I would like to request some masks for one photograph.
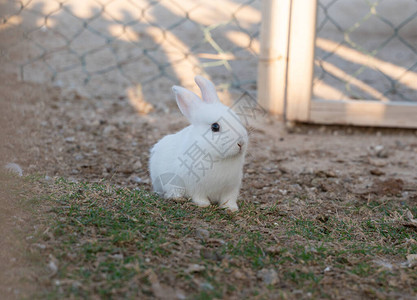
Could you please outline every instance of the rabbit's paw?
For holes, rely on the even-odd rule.
[[[207,198],[201,197],[193,197],[192,202],[196,205],[200,207],[206,207],[210,206],[211,203],[210,202]]]
[[[237,212],[239,209],[236,203],[237,202],[226,202],[222,204],[221,203],[220,208],[228,209],[226,210],[228,210],[232,212]]]
[[[171,189],[165,192],[165,198],[170,199],[180,199],[184,197],[185,195],[184,191],[181,189]]]

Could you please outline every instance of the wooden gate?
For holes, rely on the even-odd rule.
[[[263,2],[262,12],[261,43],[258,77],[258,100],[260,105],[274,114],[282,115],[287,121],[306,122],[325,124],[345,124],[349,125],[417,128],[417,90],[414,101],[384,101],[368,99],[327,100],[314,98],[312,94],[316,38],[317,0],[270,0]],[[366,60],[367,65],[376,68],[389,68],[391,64],[369,56]]]

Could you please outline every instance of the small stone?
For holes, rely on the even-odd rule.
[[[257,276],[260,279],[267,285],[273,285],[277,283],[279,279],[278,276],[277,272],[273,269],[267,269],[265,268],[258,271]]]
[[[74,281],[72,284],[72,288],[77,289],[81,287],[83,285],[78,281]]]
[[[377,153],[377,157],[382,158],[387,158],[389,157],[389,153],[388,151],[384,149],[384,150],[381,151]]]
[[[370,172],[370,174],[377,176],[385,175],[385,172],[382,171],[378,169],[371,169]]]
[[[21,177],[22,175],[23,177],[23,171],[21,167],[18,164],[14,163],[9,163],[5,165],[5,169],[9,172],[13,173]]]
[[[219,251],[205,248],[200,250],[200,255],[205,259],[215,261],[221,261],[223,258],[224,257]]]
[[[201,240],[207,240],[210,236],[210,234],[208,230],[201,228],[197,228],[196,231],[196,237]]]
[[[140,160],[137,160],[133,165],[133,169],[136,170],[138,170],[142,168],[142,164]]]
[[[135,183],[142,183],[143,181],[140,177],[136,176],[132,176],[130,177],[130,181],[131,181]]]
[[[65,142],[69,143],[73,143],[75,141],[75,137],[71,136],[73,137],[69,137],[65,138]]]
[[[185,273],[197,273],[205,270],[205,266],[204,266],[197,264],[191,264],[185,271]]]
[[[72,169],[70,173],[71,175],[75,175],[79,173],[80,172],[76,169]]]
[[[50,254],[49,257],[50,260],[48,264],[49,269],[53,272],[52,273],[50,276],[52,276],[56,274],[58,270],[58,261],[54,256]]]
[[[411,254],[407,255],[407,264],[409,268],[413,268],[413,267],[417,266],[417,254]]]
[[[75,159],[76,161],[80,161],[80,160],[84,159],[84,155],[82,154],[77,154],[76,156],[75,154]]]
[[[116,128],[116,127],[112,125],[110,125],[106,126],[103,130],[103,134],[104,136],[108,136],[110,134],[117,129]]]
[[[208,282],[204,282],[200,284],[200,289],[204,290],[209,291],[213,290],[215,288]]]
[[[389,155],[388,151],[386,149],[383,145],[378,145],[373,148],[375,152],[375,155],[379,158],[387,158]]]
[[[283,189],[278,189],[278,190],[283,196],[287,195],[288,191]]]
[[[382,145],[378,145],[374,147],[374,149],[376,152],[377,153],[383,150],[384,150],[384,146]]]
[[[369,158],[369,164],[370,164],[376,167],[383,167],[387,165],[388,163],[385,159],[377,158]]]
[[[336,173],[331,170],[320,170],[315,173],[315,174],[317,177],[328,178],[336,178],[338,177]]]
[[[124,258],[123,254],[113,254],[115,255],[111,255],[111,257],[117,260],[122,260]]]
[[[38,243],[34,243],[33,246],[38,248],[42,250],[46,249],[46,245]]]

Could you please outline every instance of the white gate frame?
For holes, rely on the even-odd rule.
[[[409,102],[383,102],[375,100],[325,100],[312,98],[312,87],[314,67],[314,56],[317,10],[317,0],[264,0],[262,8],[261,44],[258,72],[258,103],[272,114],[281,115],[288,121],[307,122],[325,124],[335,124],[392,127],[417,128],[417,105]]]

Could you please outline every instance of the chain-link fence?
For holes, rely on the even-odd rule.
[[[3,71],[16,74],[20,80],[47,83],[62,87],[64,91],[74,90],[81,94],[96,97],[127,97],[136,102],[143,100],[156,106],[172,99],[170,87],[175,83],[194,88],[193,78],[197,74],[205,75],[214,81],[226,102],[244,94],[253,94],[256,90],[256,73],[261,0],[214,0],[210,1],[176,0],[147,1],[143,0],[35,0],[9,1],[0,1],[0,62]]]
[[[173,99],[169,88],[175,83],[194,89],[193,77],[197,74],[206,75],[214,81],[222,98],[227,102],[248,94],[255,96],[259,47],[260,11],[261,0],[215,0],[211,1],[179,0],[28,0],[18,1],[8,0],[0,2],[0,61],[3,73],[15,73],[20,80],[51,84],[62,87],[64,91],[73,91],[90,96],[119,98],[127,97],[135,104],[143,100],[157,106]],[[417,0],[384,1],[380,0],[319,0],[314,90],[315,98],[332,99],[367,99],[416,101],[417,75]]]
[[[399,0],[395,1],[381,0],[319,0],[318,7],[316,53],[314,91],[315,97],[325,99],[375,99],[383,101],[417,101],[417,0]]]

